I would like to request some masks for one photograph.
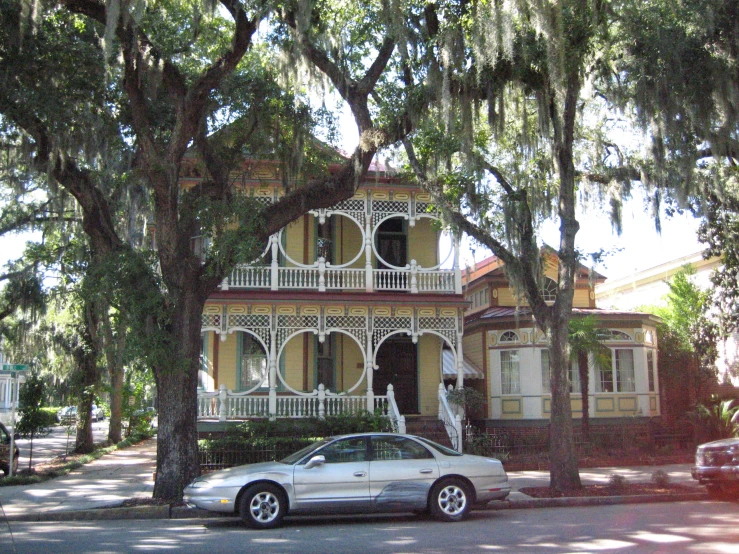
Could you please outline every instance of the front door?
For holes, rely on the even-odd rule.
[[[380,396],[386,394],[388,383],[393,385],[396,403],[402,415],[419,413],[418,400],[417,349],[417,345],[413,343],[409,337],[391,337],[381,345],[376,358],[376,363],[379,367],[373,377],[373,391]]]

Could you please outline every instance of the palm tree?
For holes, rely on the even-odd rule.
[[[595,368],[610,371],[612,366],[611,351],[602,340],[602,335],[597,325],[596,318],[592,315],[580,318],[572,318],[569,323],[568,336],[569,356],[572,363],[577,363],[579,376],[582,402],[582,414],[581,427],[584,438],[589,441],[589,360],[592,359]]]

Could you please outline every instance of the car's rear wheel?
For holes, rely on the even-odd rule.
[[[439,482],[432,488],[429,499],[429,511],[434,518],[443,521],[447,521],[451,522],[463,520],[469,513],[472,500],[468,485],[460,479],[456,478],[449,478]]]
[[[267,529],[276,527],[280,524],[287,510],[287,501],[283,491],[278,487],[269,483],[264,483],[251,486],[244,493],[240,502],[240,517],[247,526],[256,529]]]

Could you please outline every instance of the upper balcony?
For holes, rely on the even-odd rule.
[[[412,188],[395,186],[395,189],[361,187],[354,197],[328,209],[312,211],[270,238],[259,258],[250,263],[237,266],[221,285],[221,290],[293,290],[327,292],[403,292],[413,294],[462,294],[462,277],[459,268],[459,250],[457,240],[441,230],[439,218],[427,194]],[[274,197],[257,188],[252,193],[262,202],[271,202]],[[205,249],[202,243],[193,245],[194,249]]]
[[[221,285],[221,290],[238,289],[263,289],[275,291],[288,289],[292,290],[373,292],[377,291],[392,292],[461,294],[461,279],[458,271],[443,269],[428,269],[420,267],[413,259],[407,268],[391,269],[333,267],[322,257],[311,266],[295,267],[281,267],[275,262],[269,265],[242,265],[237,267]]]

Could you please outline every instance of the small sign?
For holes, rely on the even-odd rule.
[[[5,371],[25,371],[27,370],[29,366],[25,364],[2,364],[2,370]]]

